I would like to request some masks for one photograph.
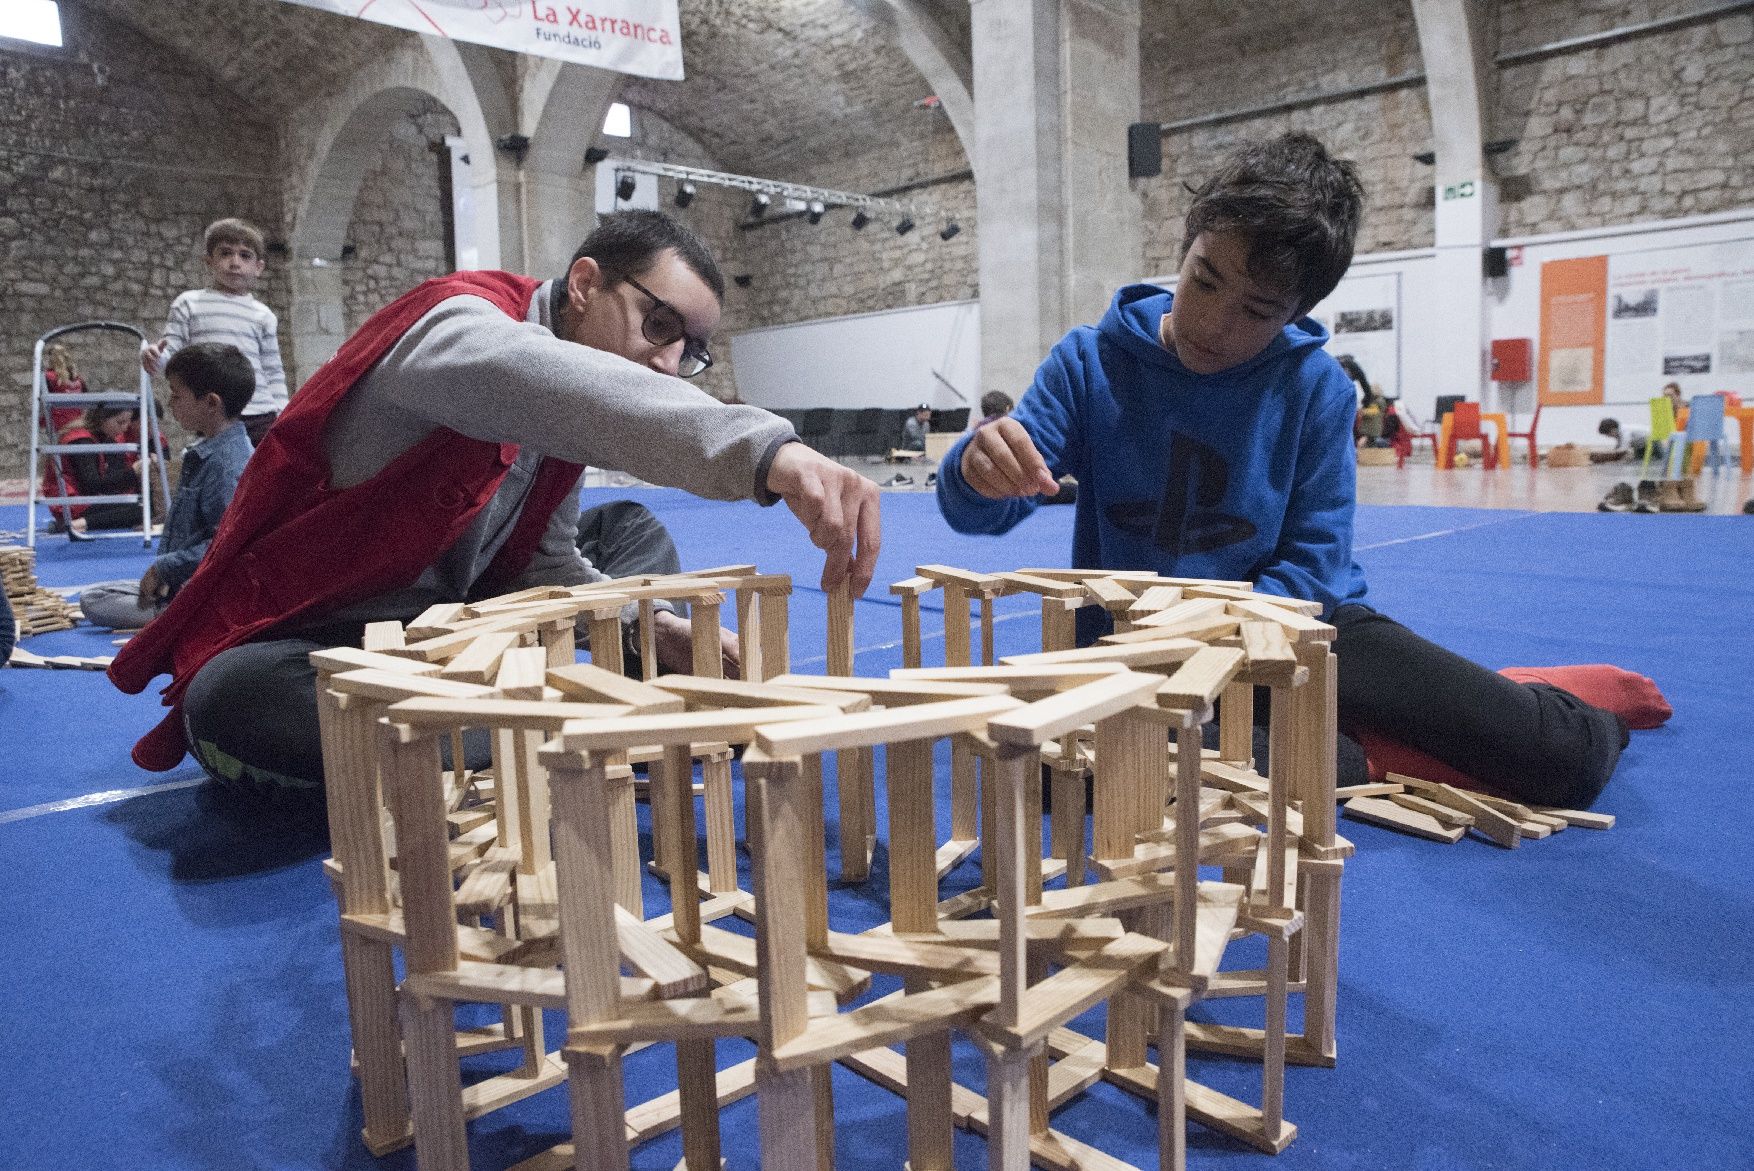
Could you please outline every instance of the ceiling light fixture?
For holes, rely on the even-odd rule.
[[[772,203],[772,198],[767,192],[758,192],[753,197],[748,214],[753,218],[760,218],[764,217]]]
[[[635,194],[637,185],[635,176],[630,172],[618,172],[615,193],[617,200],[623,202],[630,200]]]
[[[822,200],[813,200],[808,204],[807,216],[808,222],[813,225],[819,224],[826,211],[826,206]]]
[[[674,198],[675,206],[679,208],[687,208],[694,200],[697,190],[693,182],[684,182],[679,185]]]
[[[870,221],[870,217],[862,208],[855,211],[850,223],[851,228],[856,231],[861,230],[867,226]]]
[[[896,235],[900,236],[905,235],[915,228],[915,222],[910,214],[904,214],[902,219],[895,226]]]
[[[960,228],[958,224],[953,221],[946,224],[939,234],[941,240],[947,241],[959,234]]]

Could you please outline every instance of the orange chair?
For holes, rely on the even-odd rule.
[[[1443,430],[1443,445],[1439,466],[1443,468],[1453,468],[1456,444],[1461,438],[1481,441],[1483,466],[1488,470],[1496,468],[1497,435],[1490,442],[1483,430],[1480,404],[1476,402],[1461,402],[1456,404],[1447,419]]]
[[[1505,439],[1523,439],[1527,441],[1529,446],[1529,466],[1538,467],[1539,460],[1536,437],[1541,406],[1538,402],[1533,415],[1527,432],[1506,431]]]

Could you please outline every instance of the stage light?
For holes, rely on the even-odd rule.
[[[586,166],[594,166],[609,157],[610,152],[603,148],[594,146],[586,148],[584,155],[584,161]]]
[[[772,197],[764,192],[759,192],[753,197],[748,213],[751,218],[758,218],[764,217],[772,203]]]
[[[636,192],[636,177],[630,172],[619,172],[615,191],[616,199],[624,202],[630,200]]]
[[[810,224],[819,224],[824,215],[826,210],[825,204],[819,200],[813,200],[808,204],[807,219]]]
[[[863,209],[855,210],[855,213],[850,222],[851,228],[856,231],[861,230],[867,226],[871,219]]]
[[[939,234],[941,240],[947,241],[959,234],[960,230],[959,225],[952,221],[946,224]]]
[[[753,278],[751,274],[738,274],[733,277],[733,281],[739,288],[747,288],[752,284]]]
[[[897,235],[905,235],[914,229],[915,223],[910,214],[904,214],[903,218],[895,225],[895,230]]]
[[[675,206],[679,208],[686,208],[692,203],[696,194],[696,186],[691,182],[683,182],[678,188],[674,198]]]

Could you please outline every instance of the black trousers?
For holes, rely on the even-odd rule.
[[[1612,775],[1629,736],[1620,718],[1550,685],[1517,683],[1425,639],[1388,617],[1361,606],[1343,606],[1330,619],[1339,632],[1333,647],[1338,660],[1338,713],[1342,734],[1340,784],[1363,783],[1364,754],[1346,733],[1364,729],[1395,739],[1523,802],[1583,809],[1595,800]]]
[[[215,780],[273,800],[301,792],[320,793],[323,773],[316,701],[316,674],[308,655],[327,646],[360,645],[362,625],[304,629],[299,635],[240,645],[213,657],[194,677],[184,698],[185,735],[191,752]],[[663,524],[641,504],[620,500],[585,511],[579,520],[578,548],[593,565],[613,577],[678,572],[681,564],[674,543]],[[465,751],[469,767],[486,767],[492,752],[485,732],[465,735]]]

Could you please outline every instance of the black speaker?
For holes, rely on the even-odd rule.
[[[1162,141],[1160,123],[1139,122],[1128,125],[1128,155],[1129,177],[1133,179],[1160,176],[1162,168]]]
[[[1484,274],[1490,278],[1502,278],[1508,274],[1508,250],[1502,247],[1488,247],[1484,253]]]

